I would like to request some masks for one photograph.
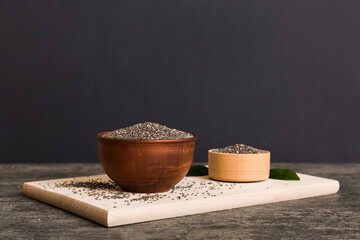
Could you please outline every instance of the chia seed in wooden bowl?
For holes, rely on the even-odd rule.
[[[182,131],[175,129],[169,128],[163,125],[157,123],[147,122],[143,122],[145,123],[140,123],[132,126],[116,130],[115,130],[102,136],[116,139],[139,140],[160,140],[181,139],[194,138],[192,134]]]
[[[152,193],[163,192],[168,191],[184,178],[191,166],[193,159],[196,137],[195,135],[171,128],[156,123],[146,122],[110,132],[102,132],[97,134],[98,150],[101,163],[108,176],[124,190],[129,192]]]
[[[209,177],[215,180],[235,182],[248,182],[261,181],[265,180],[269,177],[270,165],[270,153],[269,151],[257,149],[243,144],[236,144],[223,148],[212,149],[208,151]]]
[[[214,149],[214,152],[225,153],[246,154],[257,154],[266,152],[266,151],[254,148],[255,147],[248,146],[244,144],[234,144],[236,145],[231,145],[224,148],[222,148]]]

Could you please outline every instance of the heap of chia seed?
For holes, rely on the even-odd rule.
[[[191,134],[176,129],[172,129],[160,124],[156,123],[149,122],[145,122],[141,123],[135,125],[113,131],[102,136],[109,138],[119,139],[136,140],[160,140],[179,139],[183,139],[195,137]]]
[[[248,146],[244,144],[234,144],[236,145],[231,145],[224,148],[219,148],[214,150],[214,152],[222,153],[226,153],[243,154],[254,154],[265,153],[266,151],[254,148],[250,146]]]

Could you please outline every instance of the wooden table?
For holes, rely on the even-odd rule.
[[[360,164],[296,164],[276,163],[272,164],[272,168],[291,168],[298,172],[339,180],[341,186],[338,194],[306,199],[249,207],[182,217],[142,223],[112,228],[106,228],[100,225],[44,203],[25,197],[22,192],[22,184],[26,181],[30,181],[88,175],[103,174],[103,170],[99,164],[89,163],[85,164],[0,164],[0,239],[125,239],[360,239]]]

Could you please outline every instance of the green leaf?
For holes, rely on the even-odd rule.
[[[284,180],[300,180],[300,179],[296,173],[293,170],[289,169],[270,169],[270,174],[269,178],[273,179]]]
[[[206,166],[200,165],[192,165],[186,176],[203,176],[208,175],[208,168]]]

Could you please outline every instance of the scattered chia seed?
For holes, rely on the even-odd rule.
[[[191,134],[176,129],[172,129],[160,124],[149,122],[140,123],[135,125],[113,131],[102,136],[117,139],[140,140],[160,140],[179,139],[183,139],[195,137]]]
[[[254,148],[250,146],[248,146],[244,144],[234,144],[236,145],[231,145],[224,148],[219,148],[214,150],[214,152],[225,153],[246,154],[254,154],[265,153],[266,151]]]
[[[99,178],[95,178],[90,180],[84,181],[69,180],[61,182],[55,183],[52,185],[39,183],[45,190],[47,185],[49,189],[63,188],[68,189],[72,194],[81,196],[82,199],[86,195],[97,201],[105,201],[110,200],[112,203],[112,208],[118,208],[122,205],[131,205],[136,203],[134,202],[152,204],[162,200],[169,200],[174,201],[179,200],[183,200],[187,201],[198,197],[201,192],[200,198],[217,197],[214,193],[228,185],[228,184],[224,185],[223,183],[206,179],[201,179],[200,182],[192,181],[188,178],[184,177],[185,182],[181,182],[175,186],[168,193],[135,193],[123,191],[116,183],[111,180],[106,180]],[[241,189],[241,185],[233,183],[229,183],[229,191],[236,186]],[[219,195],[223,195],[222,191]]]

